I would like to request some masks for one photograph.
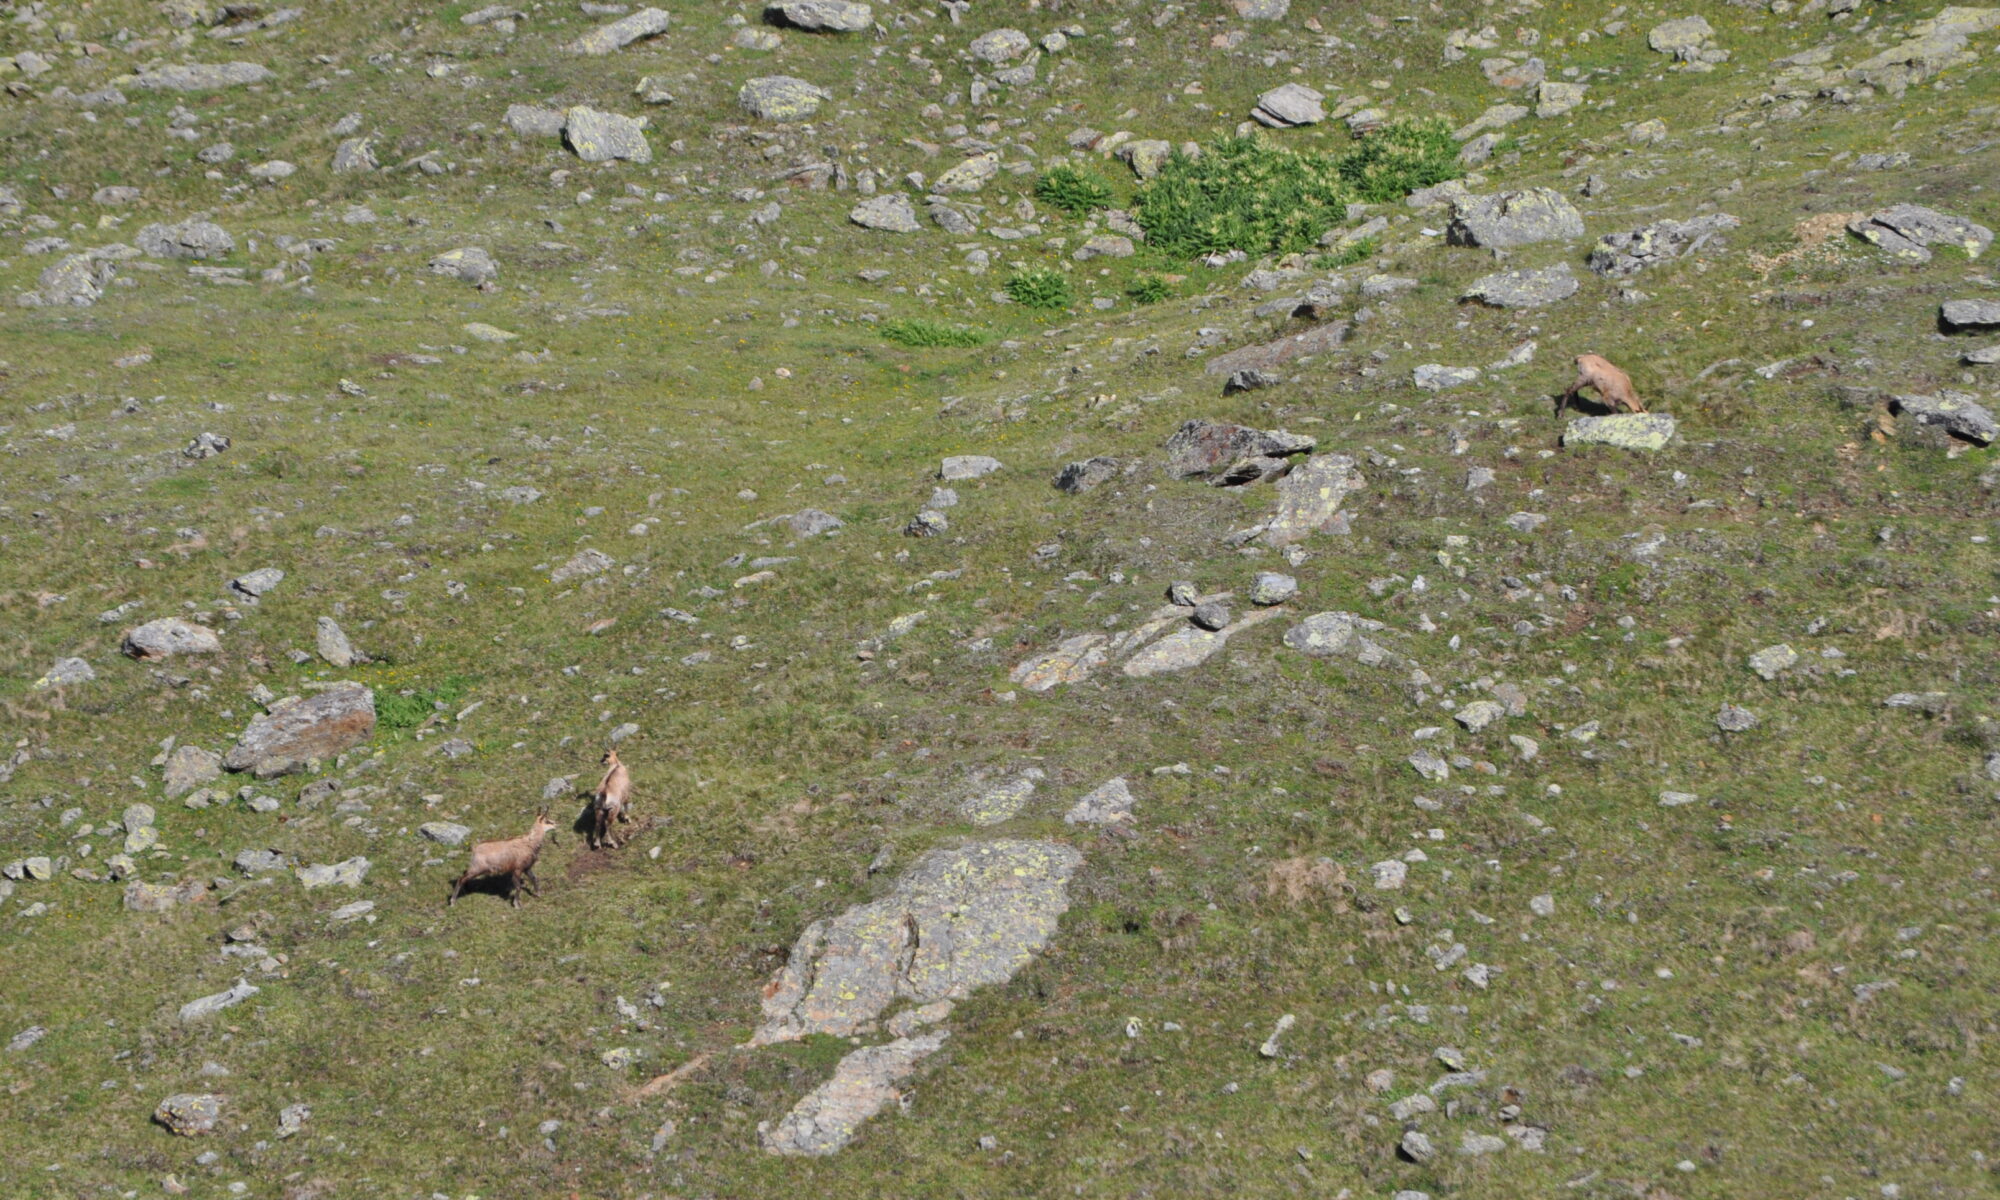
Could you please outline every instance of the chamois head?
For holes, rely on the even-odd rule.
[[[610,748],[606,750],[601,759],[601,764],[607,767],[614,767],[620,764],[620,760],[619,755],[615,748]]]

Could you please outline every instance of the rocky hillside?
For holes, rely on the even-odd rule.
[[[2000,278],[2000,8],[1861,0],[1676,3],[952,0],[600,3],[595,0],[0,0],[0,1081],[10,1197],[1138,1196],[1975,1198],[1995,1188],[2000,771]],[[527,876],[462,880],[478,843],[522,836],[545,810],[558,825]],[[631,770],[632,818],[596,846],[588,813],[611,747]]]

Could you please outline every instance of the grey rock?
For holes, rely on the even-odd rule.
[[[1748,657],[1748,665],[1760,677],[1768,681],[1773,680],[1799,662],[1799,654],[1790,645],[1780,644],[1761,649]]]
[[[900,1086],[923,1060],[940,1048],[948,1034],[943,1030],[926,1035],[901,1037],[887,1044],[850,1051],[838,1064],[831,1079],[803,1097],[782,1119],[759,1135],[761,1144],[768,1153],[784,1156],[824,1156],[834,1154],[853,1140],[862,1124],[902,1097]]]
[[[278,702],[269,712],[256,715],[222,761],[229,771],[252,771],[257,778],[269,778],[301,770],[314,761],[327,760],[366,741],[376,729],[374,691],[357,683],[328,689],[309,698]]]
[[[1281,614],[1284,610],[1276,607],[1252,611],[1227,626],[1212,630],[1190,623],[1158,641],[1146,646],[1126,660],[1121,669],[1127,677],[1142,678],[1188,670],[1200,665],[1222,650],[1232,637]]]
[[[868,1030],[897,998],[920,1004],[965,998],[976,988],[1007,981],[1049,940],[1069,902],[1067,884],[1083,857],[1073,848],[1053,842],[1005,839],[927,853],[886,897],[808,925],[762,1000],[764,1020],[748,1042],[752,1047],[797,1040],[816,1034],[847,1036]]]
[[[1282,604],[1296,596],[1299,589],[1298,581],[1291,576],[1273,572],[1259,572],[1254,581],[1248,594],[1252,603],[1261,606],[1270,606]]]
[[[185,795],[199,787],[220,777],[222,770],[223,758],[213,752],[194,745],[180,745],[170,754],[164,768],[165,795],[170,799]]]
[[[230,161],[235,157],[236,151],[232,143],[220,142],[203,148],[196,156],[197,160],[210,165],[217,165]]]
[[[583,578],[600,574],[615,565],[614,559],[596,548],[587,548],[580,551],[551,573],[551,583],[563,583],[572,579]]]
[[[1994,236],[1992,230],[1960,216],[1945,213],[1923,206],[1904,203],[1850,221],[1847,227],[1851,234],[1882,249],[1894,257],[1910,263],[1925,263],[1932,258],[1931,245],[1947,245],[1956,247],[1976,259],[1991,245]]]
[[[1947,69],[1976,61],[1976,53],[1967,46],[1970,36],[2000,28],[2000,10],[1992,7],[1947,6],[1931,17],[1907,26],[1907,36],[1895,46],[1856,64],[1845,73],[1848,81],[1880,88],[1899,98],[1908,87],[1926,80]]]
[[[503,121],[513,132],[524,137],[556,138],[562,135],[565,119],[561,111],[543,107],[519,104],[513,104],[507,108]]]
[[[1538,86],[1535,116],[1545,119],[1565,114],[1581,105],[1585,97],[1586,85],[1545,79]]]
[[[1704,18],[1697,14],[1666,21],[1650,31],[1647,38],[1648,46],[1656,52],[1670,54],[1684,61],[1692,59],[1695,53],[1714,40],[1714,30]]]
[[[1979,300],[1967,299],[1944,302],[1940,307],[1940,321],[1946,328],[1955,331],[1978,329],[2000,328],[2000,300]]]
[[[158,660],[186,654],[206,654],[219,652],[221,648],[219,639],[214,631],[178,618],[162,618],[126,631],[122,640],[122,651],[128,655],[143,660]]]
[[[1065,823],[1106,826],[1134,820],[1135,799],[1125,778],[1117,776],[1083,796],[1064,816]]]
[[[242,1002],[258,993],[261,989],[241,979],[225,991],[202,997],[184,1004],[178,1011],[179,1020],[185,1024],[204,1019]]]
[[[1468,197],[1453,202],[1454,213],[1447,229],[1448,240],[1455,245],[1497,248],[1510,248],[1552,240],[1572,240],[1584,236],[1583,218],[1569,201],[1553,189],[1537,187],[1520,191]]]
[[[1096,456],[1089,459],[1066,464],[1056,475],[1052,485],[1067,494],[1083,494],[1116,477],[1121,468],[1118,460],[1103,456]]]
[[[2000,344],[1969,350],[1962,356],[1961,361],[1968,365],[1991,365],[2000,364]]]
[[[943,172],[931,182],[930,191],[942,194],[957,194],[977,192],[999,175],[1000,167],[1000,154],[990,151],[971,156]]]
[[[1572,418],[1567,424],[1562,439],[1565,446],[1598,444],[1630,449],[1653,451],[1661,449],[1675,436],[1677,422],[1671,415],[1660,413],[1644,413]]]
[[[987,826],[1001,823],[1014,817],[1032,796],[1043,773],[1038,769],[1032,769],[1019,776],[993,785],[982,787],[959,804],[959,813],[975,825]]]
[[[46,1027],[35,1025],[24,1029],[11,1037],[6,1045],[10,1052],[20,1053],[28,1049],[47,1036],[48,1031]]]
[[[849,214],[850,221],[861,227],[885,232],[902,233],[914,233],[922,230],[913,203],[908,195],[900,192],[878,194],[863,200],[853,207]]]
[[[1019,30],[1010,28],[1000,28],[982,34],[970,43],[968,50],[975,59],[988,64],[998,64],[1008,62],[1025,54],[1031,49],[1032,43],[1026,34]]]
[[[307,890],[331,886],[355,887],[359,885],[372,865],[366,857],[356,856],[332,865],[318,864],[296,868],[295,875]]]
[[[1346,612],[1323,612],[1308,617],[1284,635],[1284,643],[1294,649],[1315,657],[1345,657],[1369,666],[1393,665],[1402,662],[1402,658],[1368,635],[1387,633],[1386,624]]]
[[[1434,363],[1420,365],[1413,370],[1412,381],[1415,386],[1426,391],[1440,392],[1466,386],[1478,380],[1482,373],[1477,367],[1456,367]]]
[[[997,459],[983,455],[946,456],[942,461],[938,477],[946,481],[961,481],[979,478],[1003,469],[1003,464]]]
[[[1211,600],[1197,605],[1190,619],[1201,629],[1213,631],[1225,628],[1230,623],[1231,615],[1227,605],[1219,601]]]
[[[291,1137],[302,1131],[305,1123],[311,1116],[311,1108],[304,1104],[292,1104],[280,1110],[277,1136],[282,1139]]]
[[[807,508],[786,518],[784,523],[794,536],[802,538],[819,537],[844,527],[845,522],[832,514],[813,508]]]
[[[1227,376],[1245,368],[1272,371],[1298,359],[1333,351],[1346,342],[1352,327],[1344,320],[1315,325],[1300,333],[1284,336],[1269,342],[1242,347],[1211,358],[1205,367],[1207,374]]]
[[[1109,640],[1103,633],[1085,633],[1064,640],[1051,650],[1024,660],[1010,673],[1010,680],[1028,691],[1038,693],[1047,691],[1061,684],[1081,682],[1109,660],[1108,648]]]
[[[1218,486],[1231,486],[1271,478],[1285,471],[1291,456],[1311,451],[1317,443],[1310,436],[1294,435],[1282,430],[1264,431],[1238,425],[1195,419],[1186,422],[1164,443],[1168,454],[1167,469],[1175,478],[1200,478]]]
[[[143,71],[136,75],[119,79],[118,83],[146,90],[185,91],[206,91],[266,82],[276,77],[272,71],[258,64],[242,62],[215,64],[188,64],[170,65]]]
[[[38,291],[30,296],[31,302],[55,306],[90,306],[99,299],[115,274],[116,268],[112,263],[96,259],[87,254],[67,255],[38,275]]]
[[[1934,396],[1896,395],[1890,406],[1900,416],[1920,427],[1939,430],[1948,435],[1986,446],[2000,439],[2000,422],[1969,393],[1943,391]]]
[[[134,238],[138,248],[148,256],[160,258],[201,260],[225,255],[235,250],[234,238],[214,222],[193,218],[174,224],[155,223],[142,228]]]
[[[738,92],[738,102],[745,109],[761,119],[782,123],[808,120],[816,113],[823,102],[832,98],[831,92],[798,78],[787,76],[773,76],[752,79],[746,82]]]
[[[1267,21],[1281,20],[1288,12],[1291,0],[1229,0],[1229,7],[1233,9],[1239,17],[1246,20]]]
[[[1356,460],[1343,454],[1315,454],[1286,474],[1277,484],[1278,499],[1276,509],[1261,534],[1261,540],[1272,547],[1284,547],[1315,533],[1331,530],[1339,519],[1340,506],[1347,496],[1366,487],[1367,481],[1357,468]]]
[[[320,657],[331,665],[344,669],[361,660],[344,631],[332,617],[323,616],[316,619],[315,628],[315,648]]]
[[[285,579],[285,571],[272,567],[265,567],[248,572],[231,580],[228,586],[230,591],[245,599],[254,600],[269,594]]]
[[[1632,230],[1608,235],[1600,239],[1588,256],[1588,266],[1594,273],[1615,278],[1630,277],[1649,267],[1691,255],[1714,242],[1722,232],[1738,227],[1741,220],[1730,214],[1716,213],[1686,221],[1664,220]]]
[[[1297,83],[1286,83],[1261,95],[1251,113],[1252,118],[1269,127],[1284,128],[1315,124],[1325,119],[1324,94],[1310,87]]]
[[[1224,395],[1230,395],[1277,386],[1283,382],[1282,378],[1275,373],[1256,368],[1245,368],[1230,374],[1224,385]]]
[[[848,0],[784,0],[770,6],[766,11],[767,18],[790,27],[811,32],[864,32],[874,24],[872,10],[869,5]]]
[[[1488,700],[1478,700],[1461,705],[1453,714],[1455,720],[1469,732],[1478,733],[1506,715],[1506,710],[1501,704]]]
[[[428,269],[432,274],[452,278],[475,285],[497,280],[499,272],[497,264],[488,250],[477,247],[462,247],[443,252],[429,260]]]
[[[1496,57],[1481,60],[1482,72],[1490,85],[1510,90],[1539,86],[1546,78],[1546,65],[1539,57],[1530,57],[1523,61],[1510,57]]]
[[[215,457],[228,450],[233,443],[229,437],[205,431],[197,435],[183,450],[184,457],[195,460],[203,460]]]
[[[1537,308],[1560,301],[1576,294],[1580,286],[1568,263],[1560,263],[1550,267],[1509,270],[1488,275],[1476,280],[1460,298],[1502,308]]]
[[[949,522],[944,514],[932,509],[926,509],[918,512],[904,528],[903,532],[905,536],[916,537],[929,537],[939,535],[949,530]]]
[[[665,10],[648,7],[620,18],[577,39],[566,47],[569,52],[589,56],[601,56],[610,54],[640,39],[658,35],[668,28],[671,18]]]
[[[652,150],[644,132],[644,121],[579,105],[566,109],[563,135],[565,143],[576,156],[584,162],[596,163],[623,160],[643,165],[652,161]]]
[[[220,1121],[221,1111],[220,1098],[212,1094],[180,1093],[165,1097],[154,1111],[154,1120],[174,1134],[182,1136],[194,1136],[212,1132]]]
[[[1090,238],[1075,251],[1072,257],[1077,261],[1088,261],[1098,258],[1122,259],[1131,257],[1137,252],[1130,237],[1118,234],[1100,234]]]
[[[232,860],[232,865],[241,873],[247,876],[253,876],[283,869],[286,864],[286,856],[276,850],[247,848],[238,852]]]
[[[1421,1131],[1412,1129],[1405,1132],[1400,1139],[1398,1147],[1402,1155],[1410,1161],[1422,1165],[1428,1164],[1435,1160],[1437,1153],[1429,1138]]]
[[[336,145],[330,168],[336,174],[352,174],[373,172],[379,169],[379,163],[373,151],[372,138],[364,136],[345,138]]]
[[[94,681],[96,677],[94,670],[86,660],[76,657],[68,657],[57,660],[47,673],[37,679],[33,685],[38,690],[78,685]]]
[[[1718,728],[1725,732],[1732,733],[1746,732],[1758,724],[1758,718],[1751,710],[1732,704],[1724,703],[1715,720]]]
[[[127,910],[137,912],[165,912],[180,906],[197,902],[205,898],[208,891],[207,884],[199,880],[190,880],[177,883],[152,883],[135,880],[127,885],[122,897],[123,905]]]

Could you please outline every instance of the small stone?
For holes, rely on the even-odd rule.
[[[1135,800],[1128,783],[1122,776],[1109,781],[1082,797],[1064,816],[1065,823],[1072,824],[1110,825],[1133,820]]]
[[[418,829],[420,836],[432,842],[447,846],[456,846],[464,843],[472,831],[466,826],[451,822],[435,821],[421,824]],[[564,790],[568,790],[566,780]]]
[[[1398,1149],[1403,1156],[1410,1161],[1422,1165],[1430,1164],[1436,1157],[1436,1150],[1428,1137],[1420,1131],[1412,1129],[1405,1132],[1399,1142]]]
[[[166,1097],[155,1110],[154,1120],[175,1134],[182,1136],[195,1136],[213,1131],[220,1120],[220,1098],[212,1094],[180,1093]]]
[[[1196,606],[1191,618],[1196,625],[1207,630],[1220,630],[1227,626],[1231,620],[1230,612],[1226,605],[1219,601],[1208,601]]]
[[[1778,676],[1799,662],[1799,654],[1790,645],[1780,644],[1761,649],[1749,656],[1748,664],[1755,673],[1767,681],[1775,680]]]
[[[137,627],[126,632],[121,643],[125,654],[146,661],[156,661],[180,655],[218,653],[221,648],[219,639],[214,631],[177,618],[162,618]]]
[[[1298,594],[1299,587],[1296,578],[1276,572],[1260,572],[1253,581],[1249,594],[1252,603],[1262,606],[1281,605]]]
[[[922,230],[914,205],[909,196],[899,191],[870,197],[856,204],[849,214],[849,220],[855,225],[883,232],[902,233],[915,233]]]
[[[1068,494],[1083,494],[1116,477],[1122,465],[1114,458],[1098,456],[1092,458],[1067,464],[1059,471],[1053,481],[1053,487]]]
[[[1375,888],[1379,890],[1400,890],[1406,881],[1408,869],[1407,864],[1396,858],[1375,863],[1370,868],[1370,874]]]
[[[1732,733],[1746,732],[1758,724],[1758,717],[1748,709],[1732,704],[1724,703],[1716,718],[1717,727],[1725,732]]]
[[[1488,700],[1478,700],[1460,706],[1454,713],[1454,719],[1469,732],[1477,733],[1506,715],[1506,711],[1501,704]]]
[[[961,481],[979,478],[1003,469],[1003,464],[997,459],[982,455],[960,455],[943,458],[938,477],[946,481]]]

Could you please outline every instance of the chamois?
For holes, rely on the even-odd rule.
[[[627,769],[614,749],[608,749],[600,760],[607,769],[591,800],[591,847],[596,850],[607,845],[614,849],[619,848],[613,829],[614,823],[630,823],[631,780]]]
[[[1585,387],[1595,388],[1602,403],[1615,412],[1622,409],[1634,413],[1646,413],[1646,408],[1636,395],[1629,375],[1606,359],[1596,354],[1580,354],[1574,359],[1578,369],[1577,379],[1561,397],[1557,406],[1557,417],[1561,415]]]
[[[476,843],[472,849],[470,862],[464,874],[454,884],[446,906],[451,907],[467,884],[480,879],[506,877],[509,882],[509,899],[514,907],[520,907],[520,893],[524,885],[538,898],[539,887],[533,871],[545,841],[556,825],[545,809],[537,815],[528,833],[511,839]]]

